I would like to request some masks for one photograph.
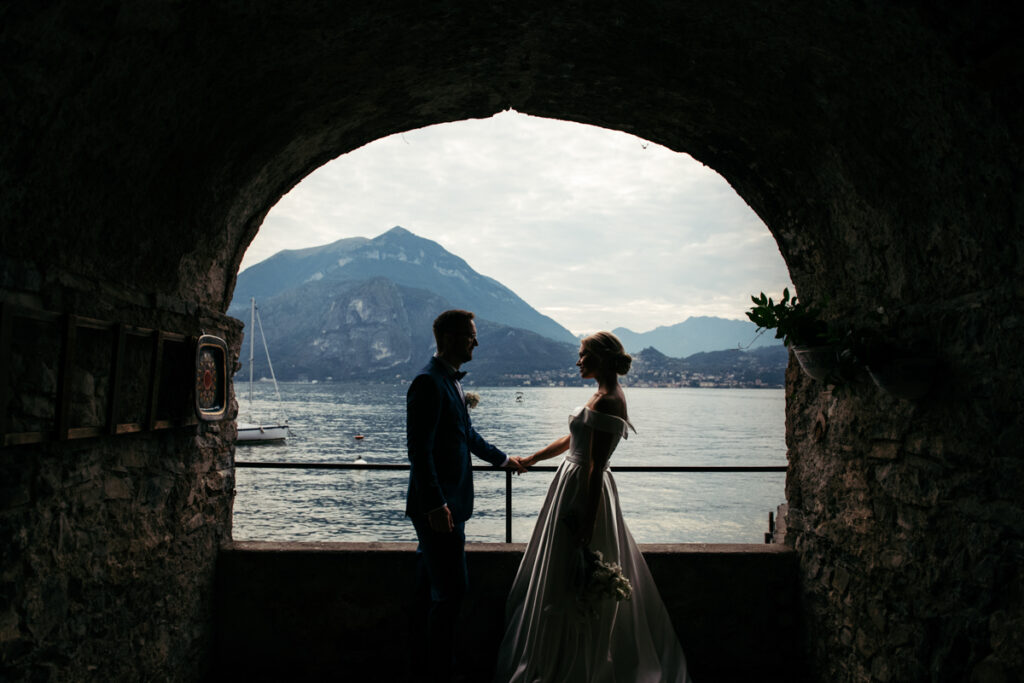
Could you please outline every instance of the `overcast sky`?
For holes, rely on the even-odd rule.
[[[242,270],[282,250],[321,245],[352,236],[374,237],[398,225],[437,243],[465,260],[475,270],[508,286],[529,304],[577,334],[622,326],[641,332],[703,314],[744,320],[751,293],[780,293],[790,280],[775,241],[763,223],[719,175],[690,157],[618,131],[505,112],[491,118],[438,125],[385,137],[336,159],[311,174],[273,207],[242,261]]]

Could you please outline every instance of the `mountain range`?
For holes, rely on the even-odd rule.
[[[665,355],[678,358],[684,358],[697,353],[729,349],[751,349],[775,346],[782,346],[781,341],[775,338],[774,334],[757,334],[757,325],[748,321],[703,316],[691,317],[684,321],[670,326],[660,326],[648,332],[638,333],[623,327],[612,330],[630,353],[653,347]]]
[[[311,379],[394,381],[409,378],[434,352],[431,322],[441,311],[455,307],[475,311],[480,344],[468,369],[476,383],[522,384],[578,381],[575,365],[579,341],[570,331],[534,309],[500,282],[476,272],[462,259],[435,243],[398,226],[373,239],[356,237],[313,248],[282,251],[240,273],[228,312],[249,324],[250,299],[255,297],[277,377],[284,380]],[[616,330],[630,351],[653,347],[644,368],[656,376],[661,358],[675,355],[664,348],[703,351],[734,349],[754,336],[754,324],[713,318],[693,318],[681,324],[640,334],[621,328]],[[261,352],[254,355],[254,375],[270,376]],[[248,361],[248,329],[243,360]],[[773,372],[781,376],[784,364]],[[683,368],[668,361],[666,367]]]
[[[633,354],[633,363],[629,376],[631,384],[638,385],[701,387],[706,386],[731,387],[783,387],[785,371],[789,356],[789,350],[781,344],[761,347],[747,351],[734,348],[716,351],[700,352],[685,358],[674,358],[666,356],[650,346]]]
[[[427,362],[434,350],[432,322],[440,312],[453,307],[450,301],[430,291],[400,285],[385,277],[375,277],[361,281],[320,280],[306,283],[269,298],[259,305],[260,316],[277,377],[283,379],[313,379],[394,381],[408,378]],[[532,332],[477,317],[476,322],[480,345],[469,368],[478,380],[492,381],[514,368],[517,373],[541,373],[572,366],[575,360],[577,344],[552,340]],[[265,363],[257,352],[253,366],[257,376],[268,376]]]
[[[570,331],[534,309],[504,285],[475,271],[461,258],[449,252],[435,242],[417,236],[404,228],[397,226],[373,239],[359,237],[344,239],[327,245],[299,250],[282,251],[242,272],[238,278],[229,314],[243,318],[251,296],[263,301],[303,285],[316,282],[333,283],[364,281],[376,277],[385,277],[400,286],[428,291],[446,300],[451,307],[467,309],[506,325],[531,331],[556,341],[576,343],[576,339]]]

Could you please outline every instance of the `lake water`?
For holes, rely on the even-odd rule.
[[[786,465],[784,434],[784,390],[765,389],[626,388],[630,417],[638,432],[619,444],[611,462],[626,522],[639,543],[761,543],[768,526],[768,517],[784,500],[785,473],[615,473],[615,465]],[[355,541],[416,541],[411,523],[403,515],[408,472],[380,471],[276,470],[238,468],[234,509],[234,540]],[[293,433],[285,445],[239,445],[235,456],[238,461],[352,462],[361,457],[371,463],[408,463],[405,447],[405,386],[281,383],[282,405],[275,402],[272,384],[260,383],[255,388],[253,411],[261,415],[286,414]],[[482,398],[470,415],[478,432],[510,455],[527,455],[568,432],[568,414],[592,395],[595,386],[538,388],[468,387]],[[500,543],[505,538],[504,472],[475,472],[475,515],[467,524],[468,540]],[[527,542],[553,472],[532,472],[513,479],[513,542]],[[240,421],[248,414],[247,387],[239,384]],[[561,456],[543,464],[558,465]]]

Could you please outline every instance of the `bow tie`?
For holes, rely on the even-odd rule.
[[[467,374],[466,371],[453,371],[452,375],[455,380],[461,380]]]

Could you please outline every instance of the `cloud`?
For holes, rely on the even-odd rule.
[[[742,318],[753,292],[782,290],[790,278],[769,230],[721,177],[690,157],[618,131],[506,112],[484,120],[470,120],[418,129],[380,139],[328,163],[307,177],[273,207],[242,262],[243,269],[282,250],[318,245],[353,236],[373,237],[398,224],[464,258],[474,269],[505,284],[533,306],[575,332],[623,326],[639,331],[679,322],[694,314]]]

